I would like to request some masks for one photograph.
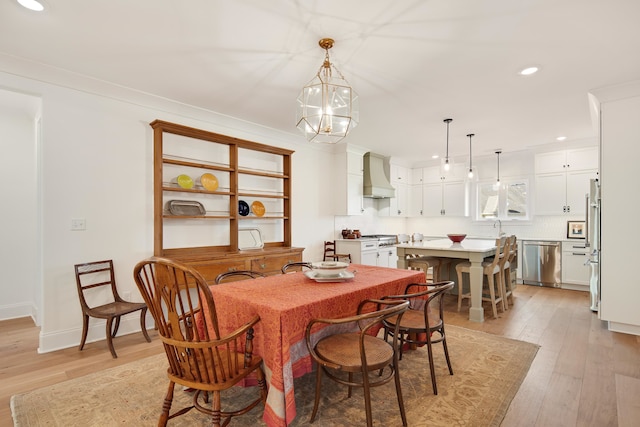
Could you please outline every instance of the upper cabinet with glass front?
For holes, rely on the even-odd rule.
[[[472,189],[475,202],[475,208],[474,219],[481,221],[501,219],[501,221],[530,220],[532,203],[530,189],[530,179],[534,161],[532,155],[526,152],[501,153],[499,161],[497,156],[487,156],[474,163],[474,185]]]
[[[490,219],[513,220],[524,220],[529,218],[528,183],[527,179],[502,179],[500,183],[494,182],[477,183],[477,190],[478,209],[477,216],[477,220]]]

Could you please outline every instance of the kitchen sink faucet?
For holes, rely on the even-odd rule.
[[[498,226],[498,237],[501,237],[505,235],[505,234],[502,230],[502,224],[500,219],[496,219],[493,226],[495,229],[497,224]]]

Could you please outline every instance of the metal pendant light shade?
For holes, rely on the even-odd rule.
[[[473,178],[472,156],[472,137],[476,134],[474,134],[470,133],[472,134],[467,134],[467,137],[469,137],[469,167],[468,176],[469,178]]]
[[[296,125],[304,134],[308,141],[334,144],[345,138],[350,131],[358,125],[359,120],[358,95],[350,86],[338,69],[330,62],[328,50],[333,46],[334,40],[329,38],[320,39],[319,44],[326,52],[324,61],[315,77],[304,86],[297,100],[297,110]]]
[[[445,171],[449,171],[450,167],[449,158],[449,126],[453,119],[449,118],[448,119],[444,119],[444,123],[445,122],[447,126],[446,143],[446,151],[444,169]]]

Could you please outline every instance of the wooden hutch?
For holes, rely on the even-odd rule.
[[[277,274],[284,263],[301,261],[303,248],[291,248],[291,159],[292,151],[159,120],[155,120],[150,124],[154,132],[154,255],[175,259],[195,267],[209,280],[214,280],[219,273],[243,269],[259,271],[265,274]]]

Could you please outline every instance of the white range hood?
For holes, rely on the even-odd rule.
[[[389,158],[368,151],[364,156],[364,177],[363,196],[370,198],[391,198],[395,197],[395,190],[390,183],[390,169]]]

